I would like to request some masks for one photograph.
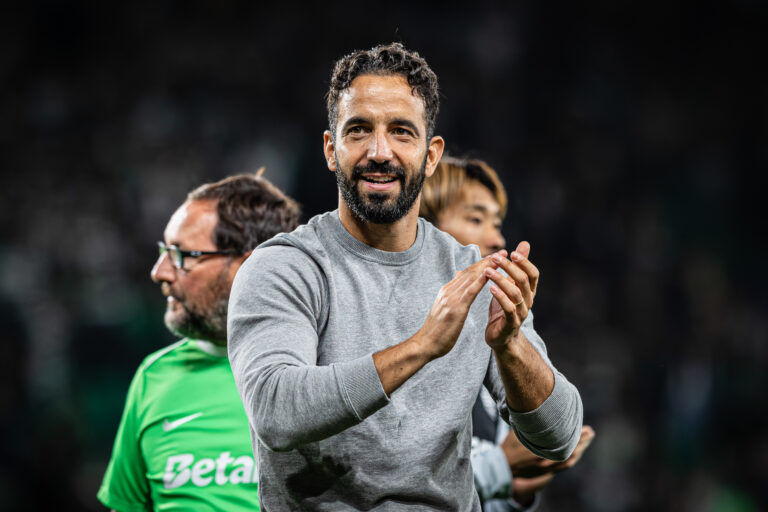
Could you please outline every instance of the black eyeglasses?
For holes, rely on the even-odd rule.
[[[159,253],[159,257],[161,257],[166,253],[168,253],[170,259],[175,268],[182,269],[185,257],[190,258],[196,258],[207,255],[234,255],[239,253],[235,250],[213,251],[204,251],[196,250],[188,251],[182,250],[175,245],[167,245],[162,241],[157,242]]]

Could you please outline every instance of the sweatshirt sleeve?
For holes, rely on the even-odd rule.
[[[522,326],[524,335],[552,370],[554,377],[554,387],[549,397],[537,408],[531,411],[521,413],[512,411],[508,408],[504,387],[497,365],[495,357],[491,357],[485,385],[497,403],[501,418],[511,425],[521,443],[537,455],[548,459],[560,461],[566,460],[574,450],[579,441],[583,418],[582,402],[578,390],[552,364],[549,358],[543,341],[533,327],[533,312],[529,310],[529,314]]]
[[[353,360],[317,367],[318,335],[327,316],[327,283],[317,263],[301,250],[288,246],[269,246],[255,250],[238,272],[231,291],[228,315],[228,352],[235,380],[252,428],[263,445],[274,451],[287,451],[306,443],[327,438],[360,422],[390,402],[382,386],[371,354]]]

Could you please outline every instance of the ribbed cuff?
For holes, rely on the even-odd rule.
[[[526,412],[514,412],[505,407],[501,414],[508,413],[508,419],[520,430],[529,434],[537,434],[547,432],[563,421],[564,412],[571,410],[573,397],[570,385],[561,374],[555,372],[553,389],[549,397],[536,409]]]
[[[385,393],[371,354],[346,362],[333,364],[336,379],[347,403],[357,418],[361,421],[388,404],[390,400]]]
[[[583,413],[581,401],[577,391],[561,374],[555,373],[555,381],[553,390],[549,397],[535,410],[524,413],[511,412],[505,405],[502,413],[508,415],[521,441],[525,446],[538,455],[553,460],[561,461],[567,459],[578,444],[583,417]]]

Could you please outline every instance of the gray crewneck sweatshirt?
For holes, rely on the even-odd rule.
[[[371,355],[411,337],[422,325],[441,287],[481,257],[476,246],[465,247],[421,218],[415,243],[404,252],[385,252],[366,245],[347,233],[335,211],[317,216],[291,233],[278,235],[255,250],[237,273],[230,297],[228,350],[235,380],[250,421],[252,440],[259,467],[259,498],[263,511],[324,510],[437,510],[480,511],[470,463],[471,409],[483,383],[497,402],[502,418],[511,423],[523,443],[544,457],[566,459],[578,442],[582,419],[582,405],[577,389],[552,367],[556,385],[547,400],[536,410],[524,413],[509,412],[495,360],[484,339],[490,293],[487,286],[475,300],[456,346],[445,356],[427,364],[388,397],[383,389]],[[522,327],[526,337],[551,367],[544,344],[534,330],[531,312]]]

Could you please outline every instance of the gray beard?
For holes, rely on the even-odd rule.
[[[165,320],[166,327],[175,334],[181,337],[187,337],[202,340],[209,341],[216,344],[226,344],[227,336],[227,320],[228,298],[224,298],[218,300],[214,305],[210,313],[206,316],[195,313],[188,309],[186,305],[182,303],[184,314],[170,318],[166,317]]]
[[[225,274],[221,273],[211,285],[212,296],[218,297],[208,311],[199,312],[191,311],[184,300],[180,301],[183,310],[182,314],[170,316],[166,314],[164,319],[166,326],[170,331],[179,336],[208,341],[217,344],[226,344],[227,336],[227,315],[229,296],[229,289]]]

